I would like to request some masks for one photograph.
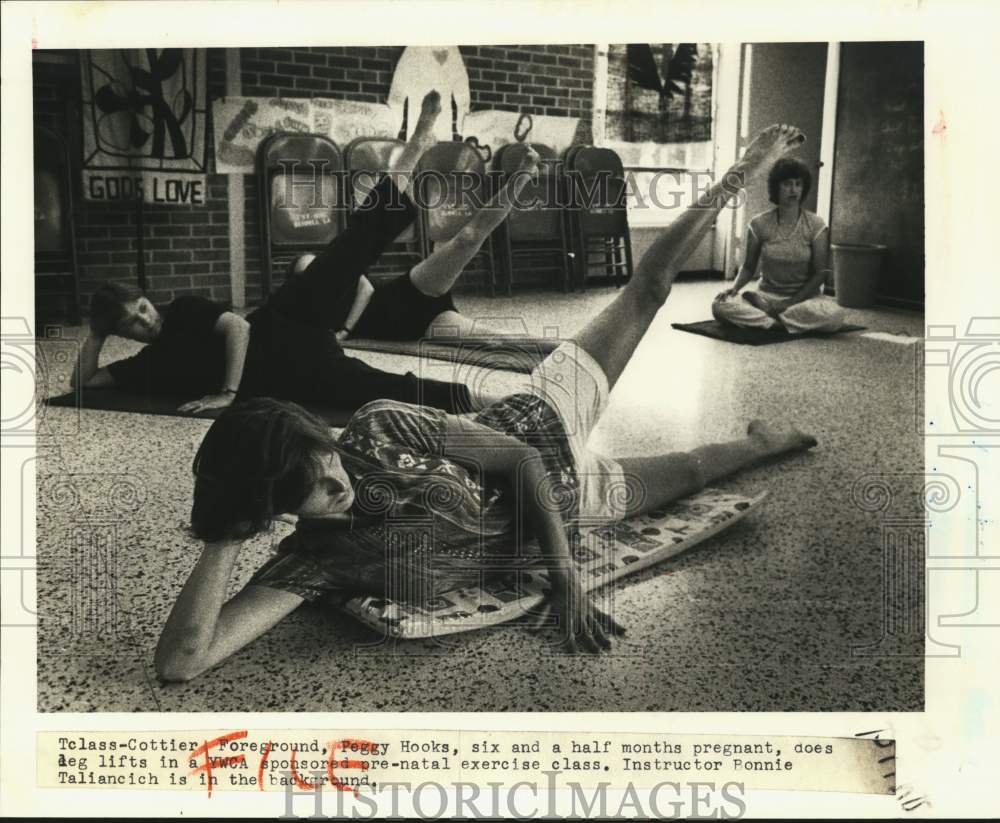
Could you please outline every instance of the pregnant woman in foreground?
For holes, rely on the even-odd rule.
[[[482,572],[516,568],[529,555],[546,566],[552,591],[547,605],[566,651],[599,652],[624,630],[586,595],[570,558],[569,535],[581,518],[619,521],[696,492],[709,483],[774,456],[811,447],[816,441],[794,428],[753,421],[743,439],[660,456],[614,460],[587,450],[586,441],[606,405],[607,397],[669,293],[676,274],[730,197],[802,139],[799,131],[789,126],[771,126],[756,139],[740,162],[662,233],[641,260],[631,281],[579,334],[555,350],[531,375],[531,387],[491,405],[470,419],[396,401],[377,401],[360,408],[339,437],[294,404],[262,399],[231,407],[210,427],[196,457],[192,530],[206,543],[166,622],[155,655],[156,672],[165,680],[187,680],[214,666],[262,634],[303,603],[368,594],[420,600],[462,585],[477,585]],[[283,513],[297,514],[298,527],[241,591],[226,601],[227,587],[243,542]]]

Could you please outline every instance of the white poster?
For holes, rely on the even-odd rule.
[[[221,174],[253,173],[255,156],[260,143],[272,134],[280,132],[296,132],[322,135],[330,138],[343,150],[353,139],[361,137],[395,137],[399,126],[387,104],[319,98],[314,99],[227,97],[213,101],[213,112],[216,152],[216,171]]]

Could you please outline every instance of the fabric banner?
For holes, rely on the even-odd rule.
[[[145,203],[167,205],[204,205],[206,194],[206,58],[204,49],[126,49],[118,50],[92,50],[81,52],[83,135],[83,191],[85,199],[105,201],[143,199]]]
[[[610,46],[608,52],[606,140],[628,143],[676,144],[706,142],[712,139],[712,103],[714,60],[713,46],[707,43],[659,43],[655,44],[619,44]]]

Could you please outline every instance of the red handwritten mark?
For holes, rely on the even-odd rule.
[[[932,129],[932,133],[937,136],[941,136],[945,133],[947,126],[943,112],[939,110],[939,117],[936,125]]]
[[[334,752],[339,749],[357,748],[366,753],[374,753],[378,744],[370,741],[345,739],[338,741],[332,741],[328,744],[329,754],[327,761],[327,772],[331,786],[336,788],[340,791],[352,791],[357,798],[361,795],[358,789],[349,787],[334,775]],[[368,764],[362,760],[345,759],[339,766],[343,768],[368,769]]]
[[[212,758],[209,750],[230,741],[246,738],[249,733],[245,730],[230,733],[206,742],[192,753],[192,758],[205,755],[205,763],[192,769],[192,774],[204,773],[207,785],[208,797],[212,797],[212,769],[217,768],[239,766],[246,762],[243,754],[223,757]],[[327,773],[331,786],[341,791],[352,791],[357,798],[361,795],[358,789],[349,786],[334,775],[335,751],[350,749],[359,750],[363,753],[376,753],[378,744],[374,742],[363,740],[345,739],[338,741],[332,741],[328,744]],[[315,790],[317,786],[306,781],[298,772],[296,765],[296,749],[291,749],[290,766],[295,785],[303,791]],[[264,768],[274,744],[268,740],[262,753],[257,772],[258,785],[259,791],[264,791]],[[345,759],[337,764],[339,768],[368,769],[368,763],[363,760]]]
[[[264,786],[263,775],[265,763],[272,747],[272,742],[268,741],[265,746],[260,762],[257,775],[259,790],[264,791]]]
[[[296,766],[296,751],[293,747],[291,751],[290,766],[292,772],[292,776],[295,783],[299,788],[305,791],[315,790],[316,786],[305,781],[298,773]]]
[[[210,748],[230,741],[244,738],[248,736],[248,732],[244,730],[230,733],[207,742],[192,752],[192,758],[196,758],[200,755],[205,754],[205,764],[198,766],[191,771],[192,774],[205,772],[208,794],[208,798],[212,797],[212,759],[209,753]],[[245,759],[242,754],[218,759],[216,766],[234,766],[242,764]]]

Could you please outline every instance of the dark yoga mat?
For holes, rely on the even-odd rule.
[[[863,330],[867,327],[855,325],[845,325],[836,332],[809,332],[801,334],[791,334],[781,325],[766,329],[744,328],[721,323],[713,319],[695,323],[672,323],[672,328],[733,343],[757,346],[786,342],[807,337],[828,337],[846,332]]]
[[[193,414],[178,412],[176,408],[192,398],[178,398],[130,393],[114,388],[84,390],[79,394],[73,392],[47,399],[46,404],[55,407],[64,407],[180,417],[210,419],[217,418],[223,409],[210,410]],[[322,417],[332,426],[342,426],[347,423],[353,412],[347,409],[322,407],[303,403],[306,408]]]
[[[469,338],[436,338],[414,341],[393,341],[361,338],[355,339],[349,338],[341,344],[346,349],[363,350],[412,356],[421,356],[451,362],[457,362],[484,368],[529,373],[549,354],[564,341],[558,339],[521,336]]]

